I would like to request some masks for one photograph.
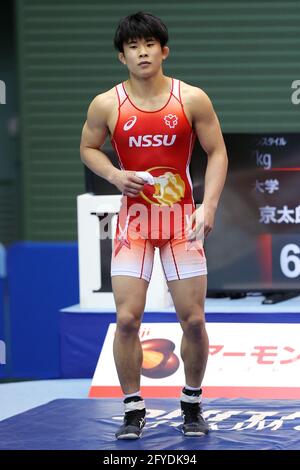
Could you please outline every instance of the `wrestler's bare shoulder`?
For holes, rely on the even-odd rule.
[[[192,109],[201,107],[202,109],[211,106],[211,102],[210,99],[204,90],[198,87],[193,86],[181,81],[181,94],[182,100],[185,106]]]
[[[114,108],[118,109],[118,101],[116,93],[115,88],[111,88],[111,89],[103,93],[96,95],[94,99],[92,101],[90,105],[90,111],[92,114],[96,114],[105,115],[108,117],[111,112]]]
[[[199,87],[194,86],[181,81],[181,92],[182,98],[193,100],[195,99],[204,101],[209,98],[205,91]]]

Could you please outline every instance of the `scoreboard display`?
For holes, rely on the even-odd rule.
[[[217,212],[215,227],[205,243],[209,274],[209,289],[213,291],[300,291],[300,134],[288,134],[257,135],[249,134],[228,134],[224,136],[229,160],[229,169],[226,183]],[[205,169],[202,165],[206,158],[199,146],[195,150],[191,171],[195,186],[195,196],[198,202],[202,201]]]
[[[229,161],[229,168],[226,182],[217,211],[214,229],[204,242],[208,266],[208,283],[210,291],[221,292],[265,292],[300,291],[300,134],[224,134]],[[201,204],[204,187],[204,177],[207,159],[205,154],[197,141],[193,154],[190,171],[193,182],[195,203]],[[96,176],[86,168],[86,191],[98,195],[118,194],[118,190],[104,180]],[[117,159],[112,149],[104,149],[117,167]]]

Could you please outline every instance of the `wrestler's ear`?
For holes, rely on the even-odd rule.
[[[123,65],[126,65],[126,60],[123,52],[119,52],[118,57],[120,61]]]
[[[164,46],[162,49],[162,59],[165,60],[166,60],[169,54],[170,50],[168,46]]]

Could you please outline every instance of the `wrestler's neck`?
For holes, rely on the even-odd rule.
[[[125,82],[125,86],[127,91],[131,98],[144,100],[146,96],[149,99],[158,97],[170,93],[171,87],[171,78],[163,74],[162,70],[156,74],[146,78],[142,77],[138,77],[134,75],[130,74],[130,78]]]

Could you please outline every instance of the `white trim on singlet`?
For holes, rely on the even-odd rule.
[[[118,148],[117,144],[115,140],[116,139],[112,139],[114,140],[114,144],[116,152],[118,157],[119,163],[121,169],[124,170],[124,167],[122,163]]]
[[[116,88],[119,100],[119,106],[123,106],[122,105],[127,98],[127,96],[124,90],[123,85],[122,83],[121,83],[117,85]]]
[[[181,103],[180,96],[180,82],[179,80],[174,78],[173,81],[173,88],[172,92],[175,98]]]
[[[186,175],[190,185],[192,198],[194,205],[195,205],[193,194],[193,186],[190,173],[190,168],[189,170],[191,160],[192,152],[192,147],[194,139],[194,135],[193,130],[190,137],[189,149],[189,153],[186,166]]]

